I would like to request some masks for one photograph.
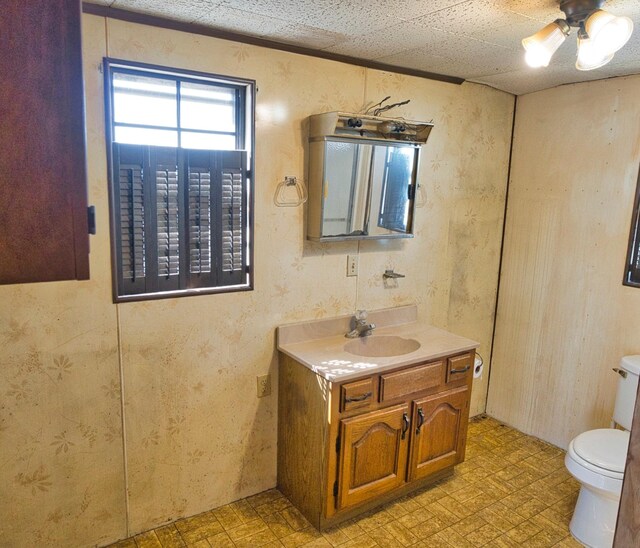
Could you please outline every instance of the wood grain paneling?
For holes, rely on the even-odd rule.
[[[640,290],[621,285],[640,155],[640,77],[636,76],[556,88],[519,98],[513,146],[513,156],[493,360],[487,412],[498,419],[563,448],[580,432],[609,425],[614,405],[616,377],[611,371],[624,355],[640,353],[640,340],[636,326],[640,324]]]
[[[80,1],[66,0],[57,2],[4,0],[0,13],[0,244],[0,283],[9,283],[77,279],[88,279],[89,273],[85,139],[80,20]]]

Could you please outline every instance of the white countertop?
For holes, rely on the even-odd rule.
[[[480,343],[418,321],[415,306],[407,306],[370,312],[367,321],[377,324],[372,337],[383,335],[393,335],[418,341],[421,345],[418,349],[410,353],[389,357],[365,357],[348,353],[343,347],[352,340],[343,335],[351,329],[352,314],[328,320],[321,320],[281,326],[278,329],[278,349],[326,379],[333,382],[339,382],[398,367],[431,360],[477,348]]]

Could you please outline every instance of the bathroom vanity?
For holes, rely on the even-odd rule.
[[[371,336],[354,339],[344,338],[353,327],[352,316],[280,327],[278,331],[278,347],[280,351],[278,427],[278,487],[315,527],[321,530],[451,474],[454,466],[464,460],[466,435],[476,342],[416,321],[416,307],[411,306],[372,312],[368,318],[378,326]]]

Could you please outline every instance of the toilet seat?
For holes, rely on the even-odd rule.
[[[569,450],[573,453],[572,458],[590,470],[615,479],[622,479],[624,472],[629,441],[629,432],[610,428],[608,429],[596,429],[582,433],[572,440]]]
[[[569,472],[580,482],[600,491],[607,496],[619,497],[621,491],[629,437],[629,432],[612,429],[597,429],[581,434],[571,441],[565,459],[565,464]]]

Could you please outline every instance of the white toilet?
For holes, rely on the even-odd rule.
[[[612,546],[622,486],[631,426],[640,371],[640,355],[622,357],[620,369],[614,369],[620,376],[618,383],[613,421],[626,430],[620,430],[611,428],[590,430],[579,435],[571,441],[565,459],[565,464],[569,472],[582,484],[570,526],[571,533],[578,541],[591,548],[608,548]]]

